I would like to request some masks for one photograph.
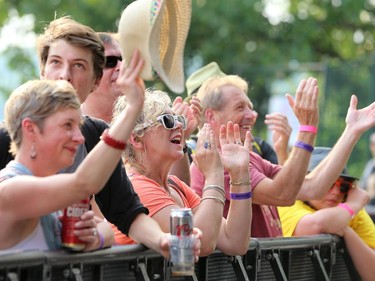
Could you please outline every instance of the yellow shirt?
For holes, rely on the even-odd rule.
[[[278,207],[278,211],[280,216],[282,227],[284,237],[288,237],[292,236],[297,224],[302,217],[308,214],[314,213],[317,210],[315,210],[303,202],[304,201],[297,200],[293,206],[287,207]],[[375,225],[370,217],[366,211],[363,208],[349,223],[349,225],[370,248],[375,248]]]

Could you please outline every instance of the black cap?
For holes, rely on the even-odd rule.
[[[331,148],[327,147],[316,147],[313,152],[311,157],[308,169],[308,172],[310,172],[328,155],[331,150]],[[353,182],[354,181],[358,180],[358,178],[353,177],[349,175],[346,167],[345,166],[340,176],[343,177],[349,181]]]

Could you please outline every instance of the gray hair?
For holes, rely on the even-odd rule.
[[[225,107],[225,102],[222,91],[221,92],[222,87],[227,86],[233,86],[237,87],[242,90],[246,95],[248,91],[248,83],[244,79],[237,75],[228,75],[224,76],[220,76],[211,78],[205,81],[199,89],[197,95],[200,100],[202,107],[202,121],[201,119],[202,125],[205,121],[205,111],[209,108],[216,110],[220,110]]]

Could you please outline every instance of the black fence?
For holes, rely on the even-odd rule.
[[[170,263],[157,253],[150,250],[141,245],[133,245],[119,246],[90,253],[78,253],[31,251],[0,255],[0,281],[40,280],[49,281],[91,280],[95,281],[148,280],[275,280],[341,280],[360,280],[342,239],[336,236],[328,235],[319,235],[306,237],[267,239],[251,239],[248,252],[243,256],[229,256],[217,251],[207,257],[200,258],[195,267],[195,272],[194,276],[178,277],[171,276]]]

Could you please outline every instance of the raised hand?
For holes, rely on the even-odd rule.
[[[302,80],[299,85],[296,92],[295,101],[289,93],[286,96],[291,107],[295,115],[299,121],[299,124],[304,125],[318,126],[319,118],[318,99],[318,95],[319,89],[317,85],[317,79],[311,77],[306,80]]]
[[[361,109],[357,109],[358,101],[358,100],[357,96],[353,95],[352,94],[350,102],[350,105],[348,109],[346,119],[346,123],[348,127],[353,129],[359,133],[361,134],[368,130],[369,129],[375,126],[375,102]]]
[[[230,121],[226,126],[222,125],[220,129],[220,133],[221,155],[222,161],[225,168],[230,172],[243,169],[248,169],[250,159],[250,155],[249,151],[252,149],[251,144],[251,139],[252,139],[250,131],[247,132],[244,144],[242,144],[240,134],[240,130],[238,124],[234,124]]]
[[[143,81],[140,77],[140,73],[144,65],[144,61],[142,57],[141,59],[140,53],[137,49],[132,56],[129,64],[122,63],[118,77],[116,83],[121,87],[122,91],[126,97],[128,105],[134,106],[142,108],[144,100],[145,92],[145,85]]]
[[[198,136],[197,144],[195,152],[192,156],[195,164],[198,168],[204,175],[206,179],[212,175],[219,175],[223,176],[223,167],[220,156],[211,127],[209,124],[204,124],[203,128],[199,131]]]
[[[189,103],[183,101],[183,99],[179,96],[174,100],[173,105],[172,107],[174,112],[179,115],[183,115],[187,119],[188,123],[187,129],[184,131],[184,135],[185,139],[188,139],[192,133],[196,130],[201,121],[202,106],[201,105],[200,101],[197,97],[193,96]]]
[[[286,116],[280,113],[272,113],[266,115],[265,125],[268,125],[268,129],[272,131],[272,136],[273,146],[275,150],[279,160],[279,164],[282,164],[287,159],[288,155],[288,147],[290,136],[292,132],[292,128],[289,124],[288,120]]]

